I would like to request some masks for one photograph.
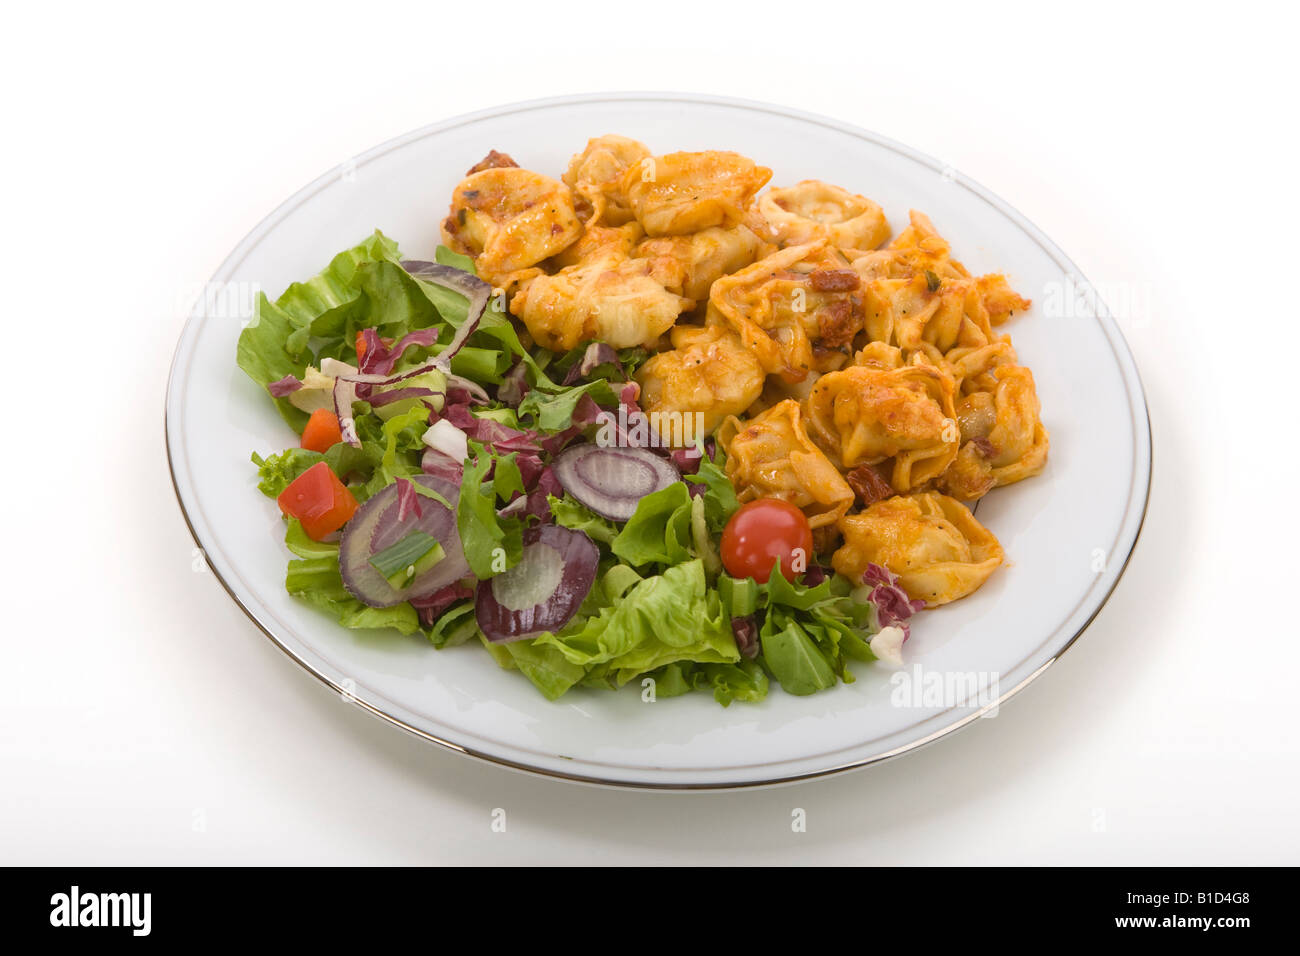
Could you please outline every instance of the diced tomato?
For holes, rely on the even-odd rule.
[[[299,520],[308,536],[319,541],[343,527],[359,507],[352,493],[339,479],[325,462],[318,462],[293,481],[277,499],[283,514]]]
[[[321,408],[313,411],[302,434],[300,444],[302,448],[323,453],[342,440],[340,424],[338,418],[334,412],[328,409]]]

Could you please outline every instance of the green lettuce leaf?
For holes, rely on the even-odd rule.
[[[662,575],[646,578],[626,592],[618,602],[584,621],[581,626],[539,636],[532,643],[557,649],[570,662],[588,669],[600,664],[619,687],[640,674],[677,661],[732,663],[741,659],[728,620],[714,591],[708,587],[701,561],[696,560],[668,568]]]
[[[519,404],[518,413],[520,418],[531,417],[538,428],[548,432],[560,431],[570,426],[578,402],[585,396],[589,396],[599,405],[618,405],[618,398],[608,381],[600,379],[580,385],[565,387],[552,385],[550,389],[540,385],[531,389]]]
[[[611,521],[596,514],[567,494],[562,498],[548,496],[551,513],[556,524],[574,530],[583,532],[594,541],[608,545],[614,541],[619,533],[618,527]]]
[[[711,691],[716,701],[725,707],[736,701],[754,703],[763,700],[768,693],[769,683],[767,676],[756,660],[743,660],[734,664],[696,664],[689,662],[675,662],[650,673],[655,682],[656,697],[669,698],[695,690]]]
[[[465,464],[457,510],[457,520],[466,558],[475,576],[481,580],[489,578],[517,564],[522,554],[523,520],[515,517],[502,518],[497,513],[495,481],[486,477],[494,462],[493,456],[479,443],[470,441],[471,456]]]
[[[760,630],[763,659],[784,690],[792,695],[803,696],[834,686],[836,682],[836,668],[833,657],[824,651],[807,628],[790,615],[778,612],[770,612]]]
[[[363,325],[367,302],[362,290],[352,282],[362,266],[397,261],[398,245],[377,231],[358,245],[337,255],[321,273],[304,282],[293,282],[273,304],[263,293],[256,301],[253,319],[240,334],[236,351],[237,365],[262,387],[289,375],[301,378],[307,366],[314,363],[313,343],[333,344],[339,353]],[[273,399],[282,416],[300,434],[309,416],[283,398]]]
[[[706,487],[702,496],[706,517],[710,530],[715,533],[720,533],[739,506],[733,485],[725,473],[724,454],[719,446],[714,458],[703,456],[696,474],[683,476],[684,480],[696,484],[702,484]]]
[[[691,499],[688,487],[683,482],[675,482],[641,499],[634,514],[611,544],[614,554],[635,567],[650,564],[676,564],[691,559]]]

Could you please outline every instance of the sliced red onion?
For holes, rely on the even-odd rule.
[[[680,480],[680,474],[670,462],[651,451],[641,448],[606,447],[588,443],[573,445],[556,457],[553,466],[557,478],[563,489],[584,505],[601,516],[618,521],[625,521],[631,518],[642,498]]]
[[[364,503],[345,526],[340,541],[340,571],[345,588],[359,600],[371,607],[388,607],[432,594],[470,574],[469,566],[464,556],[454,512],[432,498],[420,494],[417,507],[401,508],[399,482],[382,489]],[[444,557],[403,588],[394,588],[369,562],[369,558],[416,530],[422,531],[437,539],[444,549]],[[459,497],[459,483],[425,473],[409,480],[442,496],[454,507]]]
[[[497,643],[511,642],[562,628],[573,616],[587,596],[594,582],[599,562],[599,549],[584,533],[554,525],[543,525],[525,531],[523,553],[518,565],[492,578],[479,582],[476,593],[476,621],[488,640]]]

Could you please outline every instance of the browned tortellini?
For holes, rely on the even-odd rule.
[[[941,364],[954,379],[960,394],[969,394],[976,391],[992,391],[996,386],[995,370],[1001,367],[1018,364],[1016,353],[1008,336],[1002,336],[987,345],[969,348],[955,348],[946,353]]]
[[[948,245],[925,216],[913,210],[911,225],[886,248],[853,259],[853,267],[863,279],[864,331],[868,339],[896,345],[909,353],[921,351],[937,363],[953,348],[976,349],[996,341],[991,328],[1008,317],[1015,309],[1027,309],[1031,303],[1012,292],[1001,275],[973,277],[960,262],[951,258]]]
[[[872,200],[819,180],[805,180],[792,187],[772,188],[757,198],[755,209],[771,229],[773,237],[783,246],[803,244],[826,238],[837,248],[865,252],[876,248],[889,237],[890,228],[882,208]]]
[[[650,238],[641,242],[633,254],[637,256],[669,256],[682,263],[686,273],[684,295],[698,303],[707,301],[712,284],[719,278],[749,265],[775,249],[744,224],[732,228],[712,227],[687,236]]]
[[[764,497],[780,498],[805,511],[814,530],[832,525],[846,513],[855,495],[842,475],[806,434],[799,402],[787,399],[744,423],[731,416],[718,431],[718,439],[727,452],[726,470],[742,502]]]
[[[672,350],[658,352],[642,365],[635,376],[642,389],[640,403],[666,444],[690,444],[693,437],[710,434],[726,417],[743,413],[761,393],[764,376],[757,360],[735,333],[721,326],[677,326],[671,333]],[[687,416],[697,416],[699,424],[682,425]]]
[[[850,359],[852,341],[862,329],[863,315],[859,276],[825,239],[814,243],[783,249],[736,273],[716,280],[709,294],[709,321],[729,323],[758,357],[766,373],[779,375],[788,383],[802,382],[812,371],[823,372],[840,367]]]
[[[772,177],[770,170],[737,153],[725,151],[677,152],[642,160],[624,173],[621,186],[633,214],[650,237],[684,235],[714,227],[736,225],[744,220],[746,207],[754,195]]]
[[[584,150],[572,158],[563,180],[579,198],[578,208],[580,217],[591,224],[620,225],[634,219],[624,184],[624,177],[629,168],[636,167],[651,155],[649,148],[638,141],[618,135],[606,135],[589,140]]]
[[[589,223],[578,240],[550,259],[547,264],[556,269],[576,265],[584,261],[612,252],[624,258],[631,258],[636,246],[644,237],[644,232],[636,222],[632,221],[619,226],[605,226]]]
[[[854,358],[853,364],[860,367],[880,369],[895,369],[900,368],[906,363],[901,349],[883,342],[870,342],[857,352]]]
[[[853,366],[821,376],[803,405],[808,432],[836,465],[845,470],[892,460],[891,483],[897,493],[906,493],[941,475],[956,457],[959,445],[959,431],[954,412],[953,383],[947,373],[931,365],[916,364],[889,370]]]
[[[449,215],[442,224],[443,241],[453,250],[474,257],[478,273],[493,283],[510,273],[535,266],[577,240],[583,228],[576,215],[570,190],[561,182],[518,167],[492,167],[473,173],[461,182],[454,192]]]
[[[1040,419],[1040,404],[1030,369],[1015,365],[1000,365],[990,373],[996,382],[992,390],[972,392],[956,404],[956,415],[963,443],[955,461],[938,482],[943,491],[965,500],[977,499],[994,487],[1010,484],[1041,472],[1045,466],[1049,445],[1049,436]]]
[[[962,598],[980,587],[1003,562],[1004,551],[994,536],[982,526],[963,504],[945,495],[932,492],[891,498],[875,502],[860,513],[841,518],[837,524],[845,542],[832,556],[833,569],[852,580],[860,580],[869,563],[884,566],[899,577],[899,583],[913,600],[923,600],[931,608]]]
[[[616,348],[653,345],[692,301],[680,295],[684,274],[681,265],[668,257],[630,259],[611,250],[551,275],[540,275],[525,284],[510,301],[510,311],[522,320],[535,341],[554,352],[571,349],[586,341],[597,340]]]

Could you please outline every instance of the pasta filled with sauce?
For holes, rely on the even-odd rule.
[[[772,235],[781,245],[798,245],[825,239],[840,249],[864,252],[875,249],[889,237],[890,227],[882,209],[877,203],[836,186],[816,180],[806,180],[791,187],[773,188],[759,196],[755,205],[756,210],[769,227]]]
[[[849,361],[852,343],[862,329],[863,315],[859,278],[842,255],[825,240],[780,250],[729,276],[718,279],[711,288],[708,311],[712,321],[727,322],[758,357],[765,371],[791,383],[803,381],[810,373],[834,370]]]
[[[841,518],[837,524],[845,542],[832,556],[832,565],[837,572],[851,579],[861,579],[869,564],[881,565],[898,576],[900,585],[912,599],[925,601],[928,607],[940,606],[968,595],[981,586],[1002,563],[1005,553],[995,537],[958,500],[932,492],[880,500],[861,512]]]
[[[891,462],[891,485],[903,494],[942,475],[958,453],[960,433],[955,418],[952,378],[936,367],[918,364],[886,370],[855,366],[823,375],[803,404],[809,433],[835,464],[846,471],[862,466]]]
[[[441,233],[446,246],[473,259],[477,273],[504,293],[521,339],[568,358],[556,366],[571,371],[593,343],[637,354],[604,361],[637,383],[619,394],[637,393],[656,445],[681,449],[712,434],[739,502],[775,497],[807,515],[819,561],[858,583],[872,564],[889,569],[911,597],[937,607],[978,589],[1004,561],[1002,546],[965,504],[1044,471],[1050,446],[1034,379],[1001,327],[1032,306],[1001,273],[974,275],[958,258],[927,216],[915,210],[895,237],[879,203],[837,185],[810,178],[765,190],[773,171],[736,152],[717,150],[658,154],[641,141],[610,133],[590,139],[557,179],[519,167],[509,155],[493,150],[455,187]]]
[[[800,406],[793,400],[785,400],[746,422],[728,417],[717,435],[727,454],[726,469],[741,502],[768,496],[786,501],[805,511],[813,530],[832,525],[847,512],[854,495],[846,480],[808,436],[803,424]]]

